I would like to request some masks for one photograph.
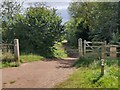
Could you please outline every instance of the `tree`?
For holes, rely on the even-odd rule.
[[[12,0],[5,0],[0,4],[1,12],[0,10],[1,17],[3,21],[7,21],[10,22],[11,18],[13,21],[14,18],[13,17],[17,14],[21,12],[22,3],[20,3],[15,0],[14,1]]]
[[[4,0],[0,5],[0,9],[1,7],[0,12],[0,26],[2,29],[1,30],[2,34],[2,38],[4,42],[9,42],[7,41],[11,39],[8,39],[11,37],[11,32],[14,32],[9,30],[11,30],[9,26],[13,23],[14,23],[15,19],[15,17],[14,19],[15,15],[19,14],[21,12],[22,4],[23,3],[20,3],[14,0],[15,1],[11,0]],[[9,31],[10,33],[8,33]]]
[[[10,41],[14,38],[18,38],[20,41],[20,50],[23,52],[29,53],[33,53],[42,55],[46,57],[51,57],[55,56],[53,54],[54,47],[55,42],[59,41],[63,33],[64,32],[63,27],[61,24],[62,20],[58,15],[57,17],[56,11],[55,9],[51,9],[45,6],[39,6],[34,7],[31,7],[26,10],[25,15],[23,15],[19,14],[14,17],[16,21],[9,26],[10,30],[6,33],[9,33],[6,35],[10,35],[9,40]]]
[[[87,25],[90,31],[89,38],[93,40],[97,40],[101,41],[105,40],[109,42],[110,42],[112,38],[112,34],[117,32],[118,28],[117,26],[118,20],[118,11],[117,13],[118,9],[118,3],[116,2],[111,2],[113,3],[109,2],[72,2],[69,7],[69,10],[70,14],[72,17],[82,19],[84,21],[85,25]]]
[[[80,20],[82,19],[79,19],[75,18],[77,19],[73,18],[72,19],[67,22],[66,21],[65,28],[66,34],[66,38],[68,42],[68,44],[70,44],[72,46],[76,46],[77,48],[78,44],[78,39],[81,38],[84,40],[89,40],[89,28],[86,23],[86,26],[84,22],[85,21]]]

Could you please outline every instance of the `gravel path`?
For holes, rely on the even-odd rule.
[[[55,85],[67,79],[70,74],[72,74],[75,69],[76,68],[72,67],[71,66],[75,60],[74,58],[66,58],[68,59],[61,60],[47,61],[49,60],[44,61],[40,61],[28,63],[22,64],[22,65],[18,67],[8,68],[2,69],[2,87],[5,88],[53,88],[54,86]]]

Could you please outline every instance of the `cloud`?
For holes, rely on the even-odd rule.
[[[71,0],[26,0],[28,3],[28,1],[31,2],[71,2]]]
[[[67,9],[69,7],[67,6],[57,6],[56,9],[60,9],[58,10],[63,9]]]
[[[49,2],[45,4],[47,4],[47,5],[53,8],[60,9],[58,10],[63,9],[67,9],[69,5],[69,3],[68,2],[64,3],[66,2]]]

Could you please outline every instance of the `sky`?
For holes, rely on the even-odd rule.
[[[34,2],[46,2],[48,6],[50,6],[51,8],[56,8],[57,9],[57,12],[59,16],[61,16],[62,17],[62,23],[64,23],[67,22],[70,19],[70,16],[68,12],[68,7],[70,2],[72,2],[73,0],[17,0],[17,1],[23,2],[24,1],[24,7],[28,7],[28,3],[34,3]],[[80,2],[86,1],[87,3],[88,1],[99,1],[100,2],[102,1],[102,2],[113,1],[115,2],[115,1],[119,1],[119,0],[76,0]],[[0,2],[4,0],[0,0]],[[74,0],[75,1],[75,0]]]
[[[49,2],[47,3],[50,7],[58,9],[57,10],[57,14],[62,17],[62,23],[63,23],[67,22],[70,18],[70,16],[68,12],[68,10],[69,2]]]
[[[64,2],[48,2],[47,0],[46,5],[51,7],[52,8],[56,8],[57,9],[57,13],[60,17],[61,15],[62,20],[62,24],[63,23],[67,22],[70,18],[70,16],[68,12],[68,7],[71,0],[67,0]],[[35,1],[31,0],[33,1],[27,0],[25,1],[24,2],[24,7],[28,7],[28,3],[40,2],[40,0],[33,0]]]
[[[24,1],[24,3],[23,7],[26,8],[30,5],[27,4],[31,3],[40,2],[44,2],[48,5],[46,6],[50,6],[52,8],[56,8],[57,9],[57,13],[60,17],[61,15],[62,20],[62,24],[63,24],[69,20],[70,18],[70,16],[68,12],[68,8],[69,4],[72,0],[17,0],[19,2],[23,2]],[[3,1],[5,0],[0,0],[0,3]],[[14,1],[15,0],[13,0],[13,1]]]

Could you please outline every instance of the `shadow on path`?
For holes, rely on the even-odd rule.
[[[60,65],[55,68],[72,68],[73,66],[73,65],[77,59],[78,58],[65,58],[67,59],[57,60],[57,61]]]
[[[45,59],[44,62],[48,62],[55,61],[58,63],[58,67],[57,65],[56,68],[72,68],[74,63],[75,63],[78,58],[74,58],[68,57],[69,58],[59,59]]]

